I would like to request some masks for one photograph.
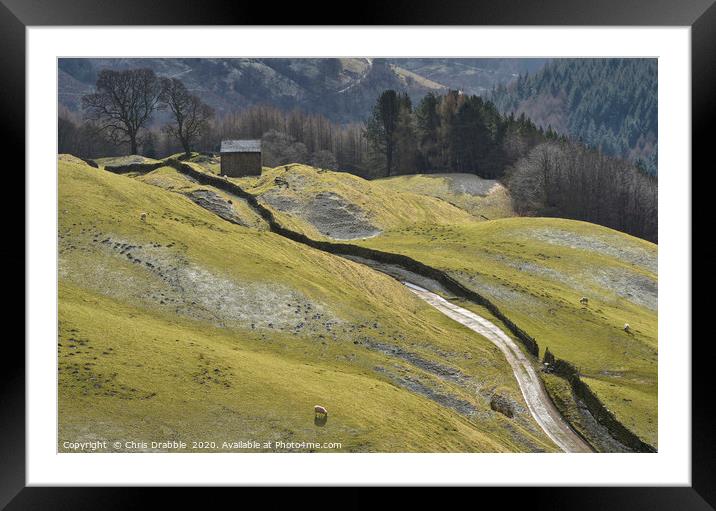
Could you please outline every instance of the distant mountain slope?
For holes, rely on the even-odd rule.
[[[657,174],[657,126],[658,122],[657,71],[657,59],[558,59],[552,61],[534,75],[523,74],[511,86],[500,86],[493,94],[493,100],[502,112],[523,113],[537,123],[582,140],[586,144],[599,148],[607,154],[627,157],[633,161],[642,160],[646,169],[652,173]]]
[[[392,59],[401,67],[425,78],[442,84],[452,89],[459,89],[467,94],[484,95],[496,86],[502,84],[506,85],[516,80],[521,73],[533,73],[538,71],[550,60],[542,58],[465,58],[455,59],[433,58],[408,58],[406,59]]]
[[[149,67],[162,76],[177,77],[220,113],[241,110],[257,104],[268,104],[285,109],[299,108],[311,113],[320,113],[332,120],[340,122],[363,121],[369,114],[378,95],[387,88],[407,92],[416,102],[429,91],[444,91],[450,88],[459,88],[471,92],[479,93],[490,89],[499,83],[506,83],[515,78],[519,72],[533,70],[540,64],[532,61],[545,59],[433,59],[311,58],[289,59],[277,58],[195,59],[128,58],[124,59],[59,59],[59,102],[71,110],[79,110],[82,95],[91,91],[99,69],[120,69]]]
[[[388,88],[403,90],[417,98],[442,86],[398,70],[382,59],[357,58],[337,59],[167,59],[152,58],[148,59],[61,59],[59,65],[59,102],[72,110],[79,110],[81,95],[91,90],[99,70],[104,68],[117,69],[148,67],[160,75],[180,78],[186,85],[220,113],[227,113],[259,104],[268,104],[285,109],[300,108],[308,112],[320,113],[338,122],[362,121],[367,115],[378,94]]]

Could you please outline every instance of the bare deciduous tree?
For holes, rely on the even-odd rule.
[[[600,224],[656,242],[658,241],[658,184],[656,178],[645,173],[626,161],[605,156],[597,151],[588,149],[576,143],[563,141],[543,143],[537,146],[517,162],[511,170],[508,184],[516,211],[523,215],[555,216],[583,220]]]
[[[96,122],[100,129],[115,143],[130,143],[131,154],[136,154],[138,145],[138,135],[140,131],[146,124],[157,107],[162,90],[160,82],[153,71],[149,69],[132,69],[120,71],[105,70],[99,72],[96,84],[96,92],[83,96],[82,101],[83,108],[87,114],[88,118]]]
[[[187,155],[190,154],[193,145],[209,128],[209,122],[215,113],[210,107],[201,101],[199,97],[190,93],[182,82],[175,78],[165,78],[161,80],[162,86],[161,100],[167,105],[174,117],[174,123],[166,125],[164,129],[169,135],[178,139]]]

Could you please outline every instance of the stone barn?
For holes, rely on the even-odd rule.
[[[221,174],[231,177],[238,177],[260,175],[262,168],[261,140],[225,140],[221,142],[220,157],[220,162]]]

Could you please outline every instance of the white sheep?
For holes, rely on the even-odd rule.
[[[630,325],[627,323],[625,323],[623,329],[625,332],[630,333]]]
[[[583,296],[583,297],[580,298],[580,304],[584,305],[584,306],[588,305],[588,298]]]
[[[142,222],[146,222],[147,217],[147,213],[146,212],[142,212],[140,215],[140,219]]]

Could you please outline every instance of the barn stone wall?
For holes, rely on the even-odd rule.
[[[261,153],[221,153],[221,174],[231,177],[240,177],[245,176],[260,175],[262,166]]]

